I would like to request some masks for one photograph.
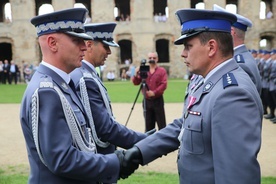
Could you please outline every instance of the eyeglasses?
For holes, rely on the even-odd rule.
[[[147,59],[156,59],[156,57],[150,57]]]

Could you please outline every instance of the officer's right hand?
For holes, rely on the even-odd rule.
[[[143,161],[141,152],[140,151],[138,147],[135,146],[125,151],[125,160],[128,162],[132,162],[134,164],[142,164]]]
[[[125,179],[126,178],[132,174],[139,167],[139,163],[138,163],[134,161],[133,163],[132,159],[131,152],[122,150],[116,150],[115,153],[117,156],[119,160],[120,164],[120,169],[119,178]]]

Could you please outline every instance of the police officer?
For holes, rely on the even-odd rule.
[[[133,144],[146,137],[146,134],[135,132],[127,128],[116,121],[112,111],[112,109],[108,93],[97,72],[94,68],[104,65],[108,57],[111,53],[110,47],[120,47],[113,39],[113,32],[116,26],[116,23],[111,22],[107,23],[95,23],[87,24],[84,26],[86,33],[94,39],[85,41],[87,48],[81,67],[76,69],[70,74],[75,84],[78,93],[90,114],[90,121],[94,126],[96,130],[91,133],[96,140],[97,148],[98,152],[103,154],[112,153],[115,151],[115,145],[124,148],[129,148],[133,146]]]
[[[273,119],[275,116],[275,105],[273,102],[271,91],[269,90],[270,82],[270,75],[272,67],[273,62],[271,58],[271,52],[267,50],[264,50],[263,53],[263,68],[262,66],[263,72],[262,78],[263,96],[263,100],[267,106],[270,112],[265,115],[264,114],[264,118],[269,119]]]
[[[248,50],[244,42],[246,33],[248,27],[252,27],[252,22],[247,18],[241,15],[237,14],[235,14],[237,17],[237,22],[235,22],[232,26],[231,30],[231,34],[233,38],[234,50],[234,57],[237,62],[241,68],[243,68],[245,71],[250,77],[256,86],[256,87],[258,91],[260,95],[261,93],[262,87],[261,83],[261,79],[257,65],[255,60],[252,55]],[[219,6],[215,4],[213,6],[213,10],[222,11],[226,11],[226,10]]]
[[[236,22],[236,16],[226,12],[204,10],[188,9],[183,9],[176,12],[182,28],[182,35],[174,43],[177,45],[184,45],[184,49],[181,56],[185,58],[185,62],[190,72],[200,75],[204,78],[203,83],[199,83],[189,95],[188,100],[183,117],[175,120],[163,129],[137,143],[134,147],[126,151],[125,156],[130,157],[135,162],[139,159],[142,166],[161,156],[166,154],[179,148],[179,152],[177,160],[180,180],[180,184],[202,183],[206,184],[223,183],[244,183],[259,184],[261,178],[260,167],[257,158],[261,143],[261,132],[263,111],[260,96],[254,84],[248,75],[237,63],[233,58],[233,49],[231,31],[231,24]]]
[[[116,182],[119,177],[124,178],[139,167],[137,164],[128,165],[123,158],[123,151],[119,151],[108,155],[97,154],[97,149],[95,145],[95,140],[91,135],[91,127],[84,107],[74,90],[74,85],[69,75],[75,68],[80,67],[86,46],[83,40],[92,39],[89,35],[85,34],[83,24],[88,10],[81,8],[74,8],[59,11],[34,17],[30,22],[36,27],[38,39],[42,54],[42,61],[33,76],[25,92],[21,105],[20,119],[22,128],[26,143],[30,167],[30,173],[28,183],[33,184],[55,183],[64,184],[87,184],[103,182],[108,183]]]
[[[271,58],[270,56],[271,62],[271,67],[269,75],[269,93],[271,94],[272,102],[275,108],[276,102],[276,49],[273,49],[271,52]],[[276,123],[276,117],[273,118],[269,120],[272,121],[270,122]]]

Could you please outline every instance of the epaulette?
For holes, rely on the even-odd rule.
[[[86,71],[84,72],[83,73],[83,77],[86,78],[92,78],[92,74]]]
[[[44,88],[49,87],[53,88],[54,85],[53,82],[52,78],[48,76],[44,76],[40,78],[40,88]]]
[[[244,57],[240,54],[239,54],[235,56],[234,57],[237,63],[245,63]]]
[[[222,79],[223,77],[223,88],[225,89],[227,87],[231,86],[235,85],[233,86],[238,86],[238,85],[237,81],[232,73],[228,73],[224,75],[223,75]]]

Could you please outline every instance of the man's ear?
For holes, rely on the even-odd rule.
[[[52,50],[54,52],[56,52],[58,49],[57,45],[57,41],[56,37],[55,37],[51,35],[50,34],[47,38],[47,43],[51,51]]]
[[[91,48],[93,44],[94,43],[90,40],[89,40],[85,41],[85,42],[87,49],[91,49]]]
[[[210,58],[211,57],[216,53],[218,48],[217,47],[218,45],[216,40],[212,39],[210,40],[209,40],[208,44],[209,54]]]

